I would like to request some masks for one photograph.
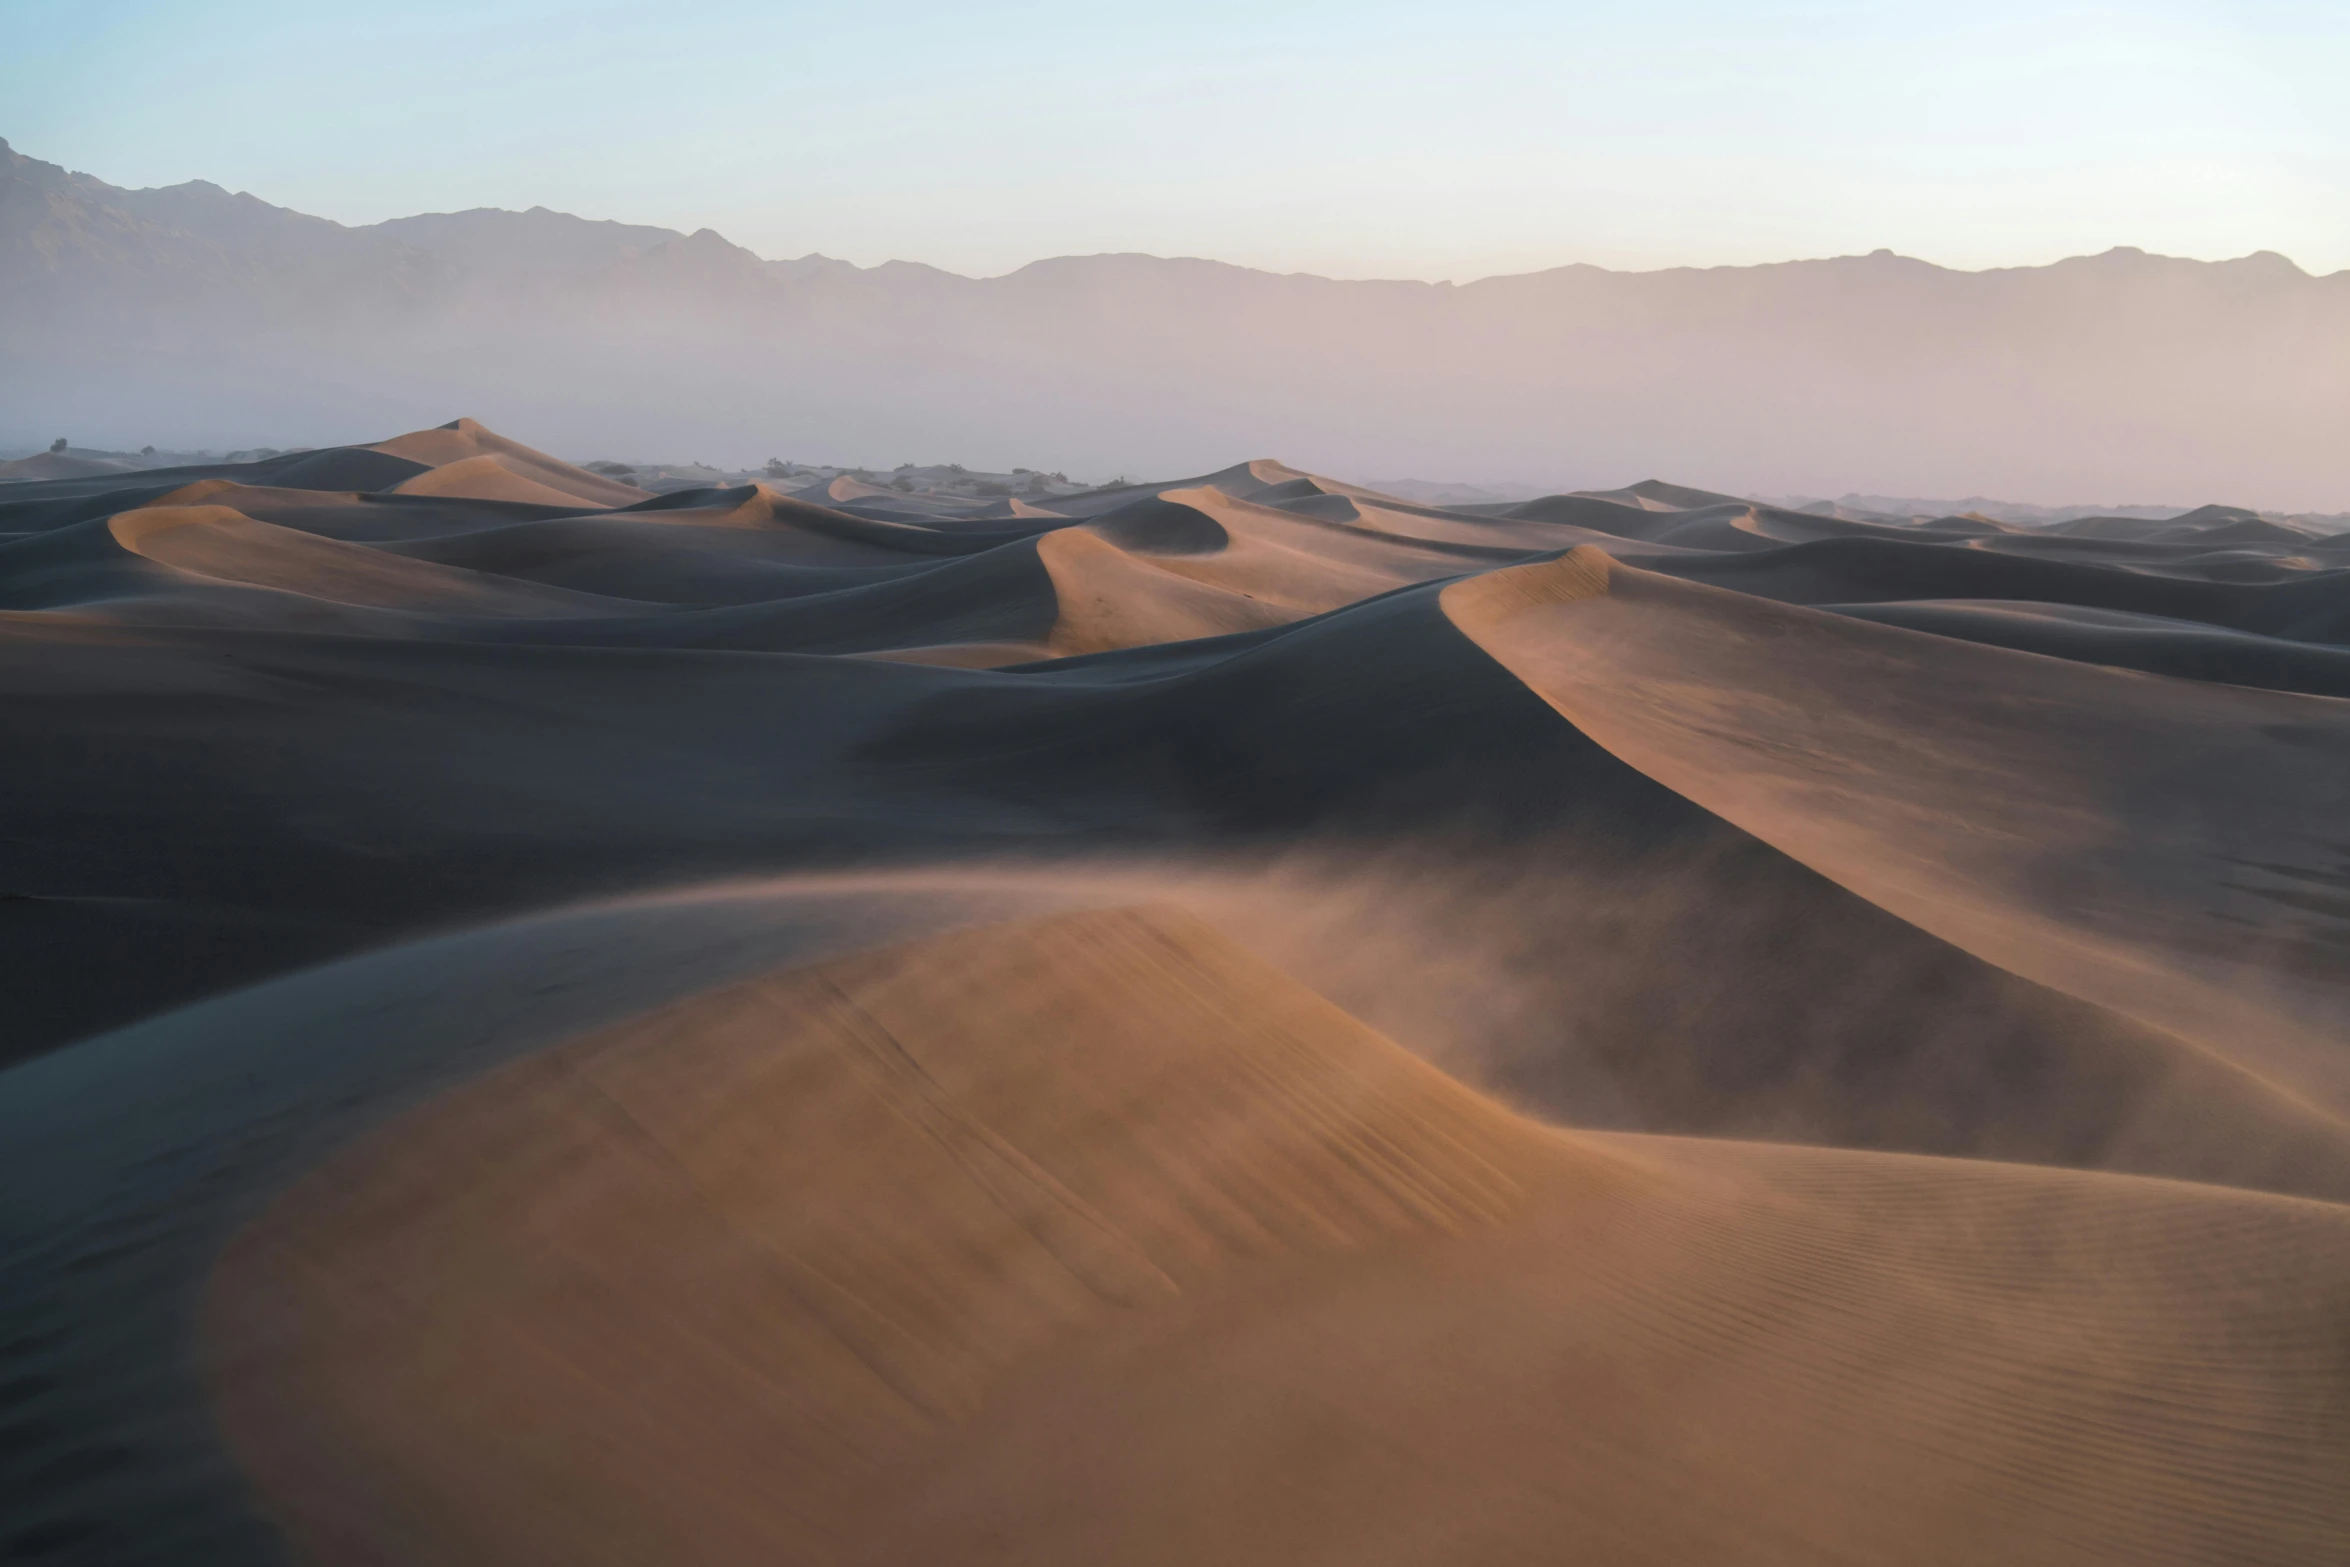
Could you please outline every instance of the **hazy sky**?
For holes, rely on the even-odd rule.
[[[982,275],[1054,254],[1140,249],[1336,275],[1464,279],[1582,260],[1625,268],[1773,260],[1891,248],[1955,266],[2028,264],[2123,244],[2208,259],[2278,249],[2314,272],[2350,268],[2350,0],[2065,4],[2042,0],[1565,3],[1272,0],[1149,4],[871,0],[817,6],[725,0],[555,4],[548,0],[5,0],[0,10],[0,132],[24,152],[131,186],[204,178],[348,223],[484,204],[720,230],[763,254],[915,259]]]

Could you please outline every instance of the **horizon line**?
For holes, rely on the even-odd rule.
[[[1335,283],[1410,284],[1433,288],[1469,288],[1485,283],[1582,270],[1625,276],[1657,276],[1665,273],[1739,271],[1851,261],[1891,260],[1964,276],[2039,270],[2120,256],[2212,267],[2264,262],[2282,263],[2300,277],[2315,281],[2350,276],[2350,267],[2314,273],[2283,252],[2266,247],[2227,257],[2179,256],[2118,242],[2101,251],[2072,253],[2051,260],[1980,267],[1955,266],[1881,246],[1865,252],[1854,251],[1745,262],[1684,262],[1642,267],[1611,266],[1579,260],[1468,277],[1350,276],[1302,270],[1286,270],[1209,256],[1122,249],[1058,253],[1036,257],[999,273],[967,273],[926,261],[897,256],[866,264],[814,250],[794,256],[770,256],[739,243],[709,224],[692,230],[621,218],[594,218],[535,202],[526,209],[485,205],[404,213],[363,223],[352,223],[295,208],[200,177],[160,186],[119,187],[98,174],[57,163],[47,164],[69,175],[128,193],[164,192],[199,187],[355,232],[429,217],[465,217],[489,212],[519,218],[541,213],[583,224],[660,229],[680,240],[694,240],[706,235],[765,264],[824,262],[866,273],[891,268],[918,268],[970,282],[995,282],[1055,262],[1127,258],[1213,266],[1283,278],[1302,278]],[[0,135],[0,150],[33,162],[49,163],[24,152]]]

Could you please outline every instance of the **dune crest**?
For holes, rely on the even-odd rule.
[[[2344,795],[2332,756],[2350,748],[2350,718],[2330,699],[2185,685],[1789,607],[1616,564],[1599,571],[1581,549],[1556,563],[1511,569],[1446,589],[1446,607],[1460,625],[1583,731],[1646,773],[1909,921],[2010,970],[2172,1031],[2340,1117],[2350,1114],[2350,1057],[2339,1046],[2350,1019],[2350,985],[2329,941],[2339,915],[2321,906],[2308,924],[2257,917],[2263,890],[2246,868],[2291,863],[2295,844],[2324,838]],[[2214,820],[2198,802],[2218,774],[2234,777],[2235,811]],[[2148,767],[2171,768],[2175,793],[2136,792],[2126,781]]]
[[[0,1303],[0,1555],[42,1562],[1179,1563],[2313,1563],[2350,1553],[2350,835],[2350,537],[2217,504],[2171,517],[1979,518],[1769,502],[1661,481],[1532,499],[1415,500],[1269,460],[1097,489],[932,468],[810,488],[644,469],[654,495],[461,421],[375,444],[0,484]]]
[[[397,488],[405,493],[462,494],[483,499],[516,499],[538,501],[546,493],[563,502],[584,502],[596,506],[623,505],[650,498],[649,493],[568,463],[494,433],[468,417],[376,444],[370,450],[424,465],[431,471],[406,481]]]
[[[1035,548],[1051,579],[1058,607],[1050,641],[1055,654],[1085,654],[1269,628],[1299,619],[1299,612],[1168,569],[1151,552],[1126,550],[1094,531],[1073,529],[1048,535]]]
[[[2308,1488],[2350,1451],[2303,1372],[2330,1344],[2329,1293],[2350,1285],[2350,1219],[2331,1206],[1868,1156],[1561,1137],[1470,1094],[1177,912],[1138,908],[989,928],[757,981],[532,1057],[410,1115],[311,1174],[228,1247],[205,1300],[210,1374],[230,1438],[311,1555],[348,1561],[347,1541],[398,1539],[438,1560],[907,1561],[994,1554],[1033,1562],[1509,1560],[1534,1547],[1627,1562],[1858,1555],[1917,1561],[2203,1560],[2215,1546],[2312,1561],[2350,1516]],[[2284,1255],[2315,1271],[2243,1315],[2235,1287],[2180,1282],[2170,1258],[2218,1247],[2241,1269]],[[531,1409],[531,1441],[511,1441],[508,1410]]]
[[[223,1417],[302,1535],[324,1549],[340,1534],[428,1531],[444,1560],[547,1552],[626,1560],[637,1550],[802,1555],[843,1526],[828,1490],[935,1422],[965,1422],[1003,1371],[1111,1311],[1142,1310],[1241,1266],[1498,1219],[1518,1201],[1525,1138],[1504,1115],[1178,914],[1143,909],[961,935],[730,990],[522,1064],[378,1136],[231,1246],[207,1303]],[[539,1450],[498,1455],[497,1407],[546,1394],[529,1364],[598,1354],[628,1338],[646,1346],[637,1371],[556,1396]],[[756,1466],[678,1490],[645,1486],[629,1430],[683,1423],[678,1455],[734,1450]],[[321,1460],[395,1500],[391,1513],[350,1517],[361,1496],[311,1490]],[[560,1543],[540,1534],[555,1497],[583,1485],[611,1502],[576,1511]],[[392,1392],[423,1421],[371,1419]],[[530,1516],[510,1535],[497,1518],[514,1501]]]

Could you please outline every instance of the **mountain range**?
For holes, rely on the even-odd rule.
[[[485,208],[350,227],[202,182],[131,191],[0,145],[0,442],[205,446],[319,444],[462,407],[562,451],[689,450],[739,464],[777,457],[890,465],[909,457],[1033,463],[1091,473],[1191,468],[1261,445],[1314,469],[1565,487],[1616,484],[1658,470],[1738,493],[1996,494],[2053,504],[2205,501],[2331,512],[2350,502],[2350,271],[2314,277],[2274,252],[2209,263],[2119,249],[2042,266],[1965,273],[1887,252],[1759,266],[1619,272],[1583,265],[1464,283],[1329,280],[1192,259],[1120,254],[1054,258],[982,280],[902,261],[865,268],[819,255],[769,261],[717,234]]]

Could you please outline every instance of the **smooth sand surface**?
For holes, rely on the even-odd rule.
[[[1143,907],[997,926],[749,983],[525,1060],[383,1129],[301,1181],[227,1248],[204,1303],[208,1366],[227,1436],[308,1552],[335,1558],[636,1561],[1398,1562],[1523,1560],[2326,1560],[2350,1523],[2337,1370],[2350,1219],[2339,1207],[2138,1181],[1811,1151],[1553,1134],[1458,1086],[1186,917]]]
[[[602,505],[622,505],[649,498],[650,493],[564,462],[492,432],[470,419],[460,419],[447,426],[412,433],[375,445],[372,450],[425,465],[428,470],[394,487],[395,492],[471,496],[476,498],[536,501],[550,495],[558,499]]]
[[[462,421],[381,443],[236,465],[0,485],[0,1309],[0,1555],[45,1562],[2339,1562],[2350,1534],[2350,708],[2350,550],[2233,509],[2047,527],[1798,513],[1658,481],[1507,506],[1424,506],[1267,460],[1018,506],[850,484],[645,494]]]
[[[2350,858],[2336,833],[2350,806],[2350,709],[2333,699],[2180,683],[1819,614],[1637,571],[1586,546],[1555,561],[1498,572],[1446,590],[1446,605],[1461,625],[1586,733],[1644,772],[1913,924],[2009,970],[2179,1034],[2339,1116],[2350,1114],[2350,993],[2339,984],[2341,914],[2324,900],[2309,908],[2301,862],[2314,844]]]

